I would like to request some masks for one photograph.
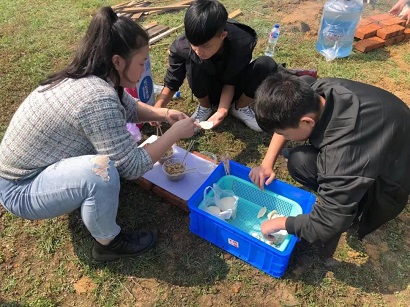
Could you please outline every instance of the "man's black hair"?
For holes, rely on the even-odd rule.
[[[203,45],[215,36],[221,33],[224,29],[228,18],[228,14],[225,7],[219,2],[215,0],[195,0],[188,9],[185,15],[184,22],[185,30],[185,34],[191,45],[198,46]]]
[[[300,119],[308,113],[317,113],[320,109],[320,96],[315,93],[308,83],[296,76],[279,73],[265,79],[258,88],[256,92],[255,99],[254,108],[256,120],[260,128],[266,133],[273,134],[277,129],[298,128]]]

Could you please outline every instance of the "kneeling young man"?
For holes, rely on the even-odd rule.
[[[164,88],[155,105],[157,107],[165,107],[179,89],[186,76],[193,94],[199,100],[199,105],[192,116],[199,121],[209,120],[216,126],[220,124],[229,112],[255,131],[261,131],[256,122],[253,110],[249,106],[253,101],[256,89],[266,77],[277,70],[277,64],[272,58],[264,56],[252,61],[252,53],[257,41],[256,32],[250,27],[228,19],[228,14],[224,6],[216,0],[196,0],[188,9],[184,17],[185,34],[177,37],[170,47],[169,66],[164,81]],[[212,108],[217,109],[214,114]]]
[[[324,252],[331,256],[336,248],[341,234],[349,229],[353,225],[357,226],[359,240],[398,215],[407,204],[410,190],[410,181],[408,177],[410,173],[410,109],[405,103],[391,93],[371,85],[345,79],[331,78],[319,79],[310,84],[297,77],[277,75],[266,79],[258,89],[255,101],[255,114],[257,122],[264,132],[273,134],[267,153],[261,165],[252,169],[250,173],[251,180],[261,188],[272,182],[275,176],[273,169],[276,160],[288,140],[297,141],[308,141],[309,144],[293,148],[289,151],[288,162],[289,173],[295,180],[317,193],[319,200],[309,214],[278,218],[264,222],[261,227],[262,234],[269,239],[271,233],[284,229],[298,237],[325,247]]]

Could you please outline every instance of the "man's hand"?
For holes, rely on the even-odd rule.
[[[254,184],[257,185],[262,191],[264,188],[264,184],[269,185],[275,178],[275,174],[272,168],[263,166],[264,165],[260,165],[260,166],[252,168],[252,169],[249,174],[249,177]]]
[[[286,230],[285,226],[287,218],[285,217],[280,217],[265,221],[261,224],[261,232],[264,238],[270,241],[275,241],[276,239],[272,234],[281,230]]]

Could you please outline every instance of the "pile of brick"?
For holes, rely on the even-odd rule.
[[[360,20],[355,33],[355,37],[357,40],[354,44],[355,49],[361,52],[366,52],[380,48],[384,46],[388,46],[402,42],[402,41],[410,39],[410,28],[406,28],[405,25],[406,21],[404,20],[386,13],[367,17]]]

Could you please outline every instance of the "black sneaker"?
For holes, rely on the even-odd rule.
[[[153,247],[157,240],[157,232],[153,230],[140,230],[135,232],[128,234],[121,232],[107,245],[103,245],[95,241],[93,247],[92,251],[92,255],[95,260],[99,262],[106,262],[113,261],[117,260],[121,258],[137,256],[147,251]]]

